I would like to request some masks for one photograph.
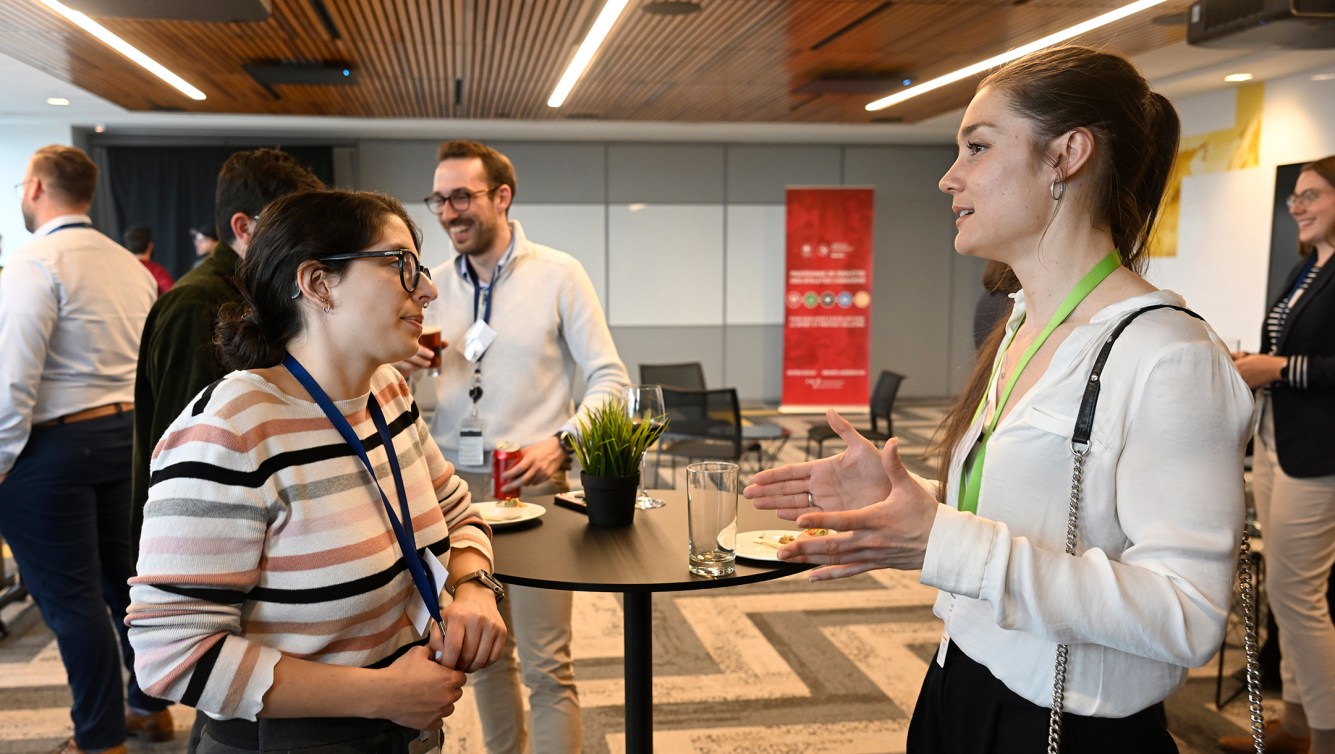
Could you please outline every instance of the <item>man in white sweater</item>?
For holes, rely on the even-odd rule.
[[[481,143],[451,140],[440,145],[431,195],[426,199],[458,253],[448,269],[435,272],[440,298],[427,314],[449,345],[442,356],[432,433],[445,455],[469,483],[475,501],[494,499],[490,475],[492,452],[500,441],[518,443],[523,457],[506,475],[504,497],[565,490],[569,450],[561,436],[576,429],[576,418],[621,393],[630,380],[615,347],[593,285],[579,262],[569,254],[528,241],[520,224],[507,218],[515,193],[514,169],[507,157]],[[533,718],[532,752],[566,754],[580,751],[580,714],[570,651],[571,593],[513,586],[501,608],[511,633],[503,659],[472,678],[490,754],[522,754],[529,739],[520,692],[520,664],[528,687]],[[587,386],[577,409],[574,393],[578,371]]]

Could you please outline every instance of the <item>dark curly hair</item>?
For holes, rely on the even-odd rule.
[[[421,250],[421,232],[397,200],[387,195],[373,192],[337,190],[302,191],[279,198],[263,210],[245,256],[239,266],[236,281],[242,293],[242,302],[228,305],[221,311],[214,342],[224,362],[236,369],[252,369],[277,365],[287,352],[287,345],[304,328],[299,300],[293,298],[299,266],[304,262],[368,247],[377,241],[389,216],[399,218],[412,233],[415,252]],[[340,277],[351,263],[350,259],[323,263],[332,274]]]

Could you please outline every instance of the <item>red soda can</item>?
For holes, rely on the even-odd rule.
[[[509,441],[499,441],[493,452],[493,466],[492,471],[493,495],[495,500],[500,501],[516,497],[517,495],[508,494],[504,491],[505,481],[502,476],[522,458],[522,448],[517,442]]]

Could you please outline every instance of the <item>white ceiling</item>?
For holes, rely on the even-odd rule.
[[[56,123],[134,133],[234,136],[253,135],[316,136],[338,138],[439,138],[443,121],[333,118],[309,116],[214,115],[182,113],[131,112],[0,53],[0,124]],[[495,140],[645,140],[730,142],[945,143],[952,141],[962,112],[958,111],[916,124],[696,124],[592,122],[450,121],[451,134],[477,136]],[[1259,81],[1297,74],[1335,74],[1335,50],[1274,52],[1208,49],[1180,43],[1138,56],[1135,61],[1158,90],[1174,101],[1226,86],[1224,74],[1250,71]],[[68,97],[70,107],[47,106],[46,97]]]

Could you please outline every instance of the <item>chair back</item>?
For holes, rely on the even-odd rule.
[[[730,446],[732,459],[740,460],[742,453],[742,440],[740,406],[736,388],[696,389],[671,387],[663,385],[664,408],[669,420],[667,434],[674,438],[704,441],[711,445]]]
[[[889,370],[883,370],[880,374],[871,394],[869,409],[872,433],[879,432],[879,421],[883,419],[885,423],[884,434],[893,435],[893,428],[891,414],[898,391],[905,376]]]
[[[651,364],[639,364],[640,384],[651,385],[655,384],[666,387],[686,388],[704,390],[706,386],[703,368],[701,362],[683,362],[679,363]]]

